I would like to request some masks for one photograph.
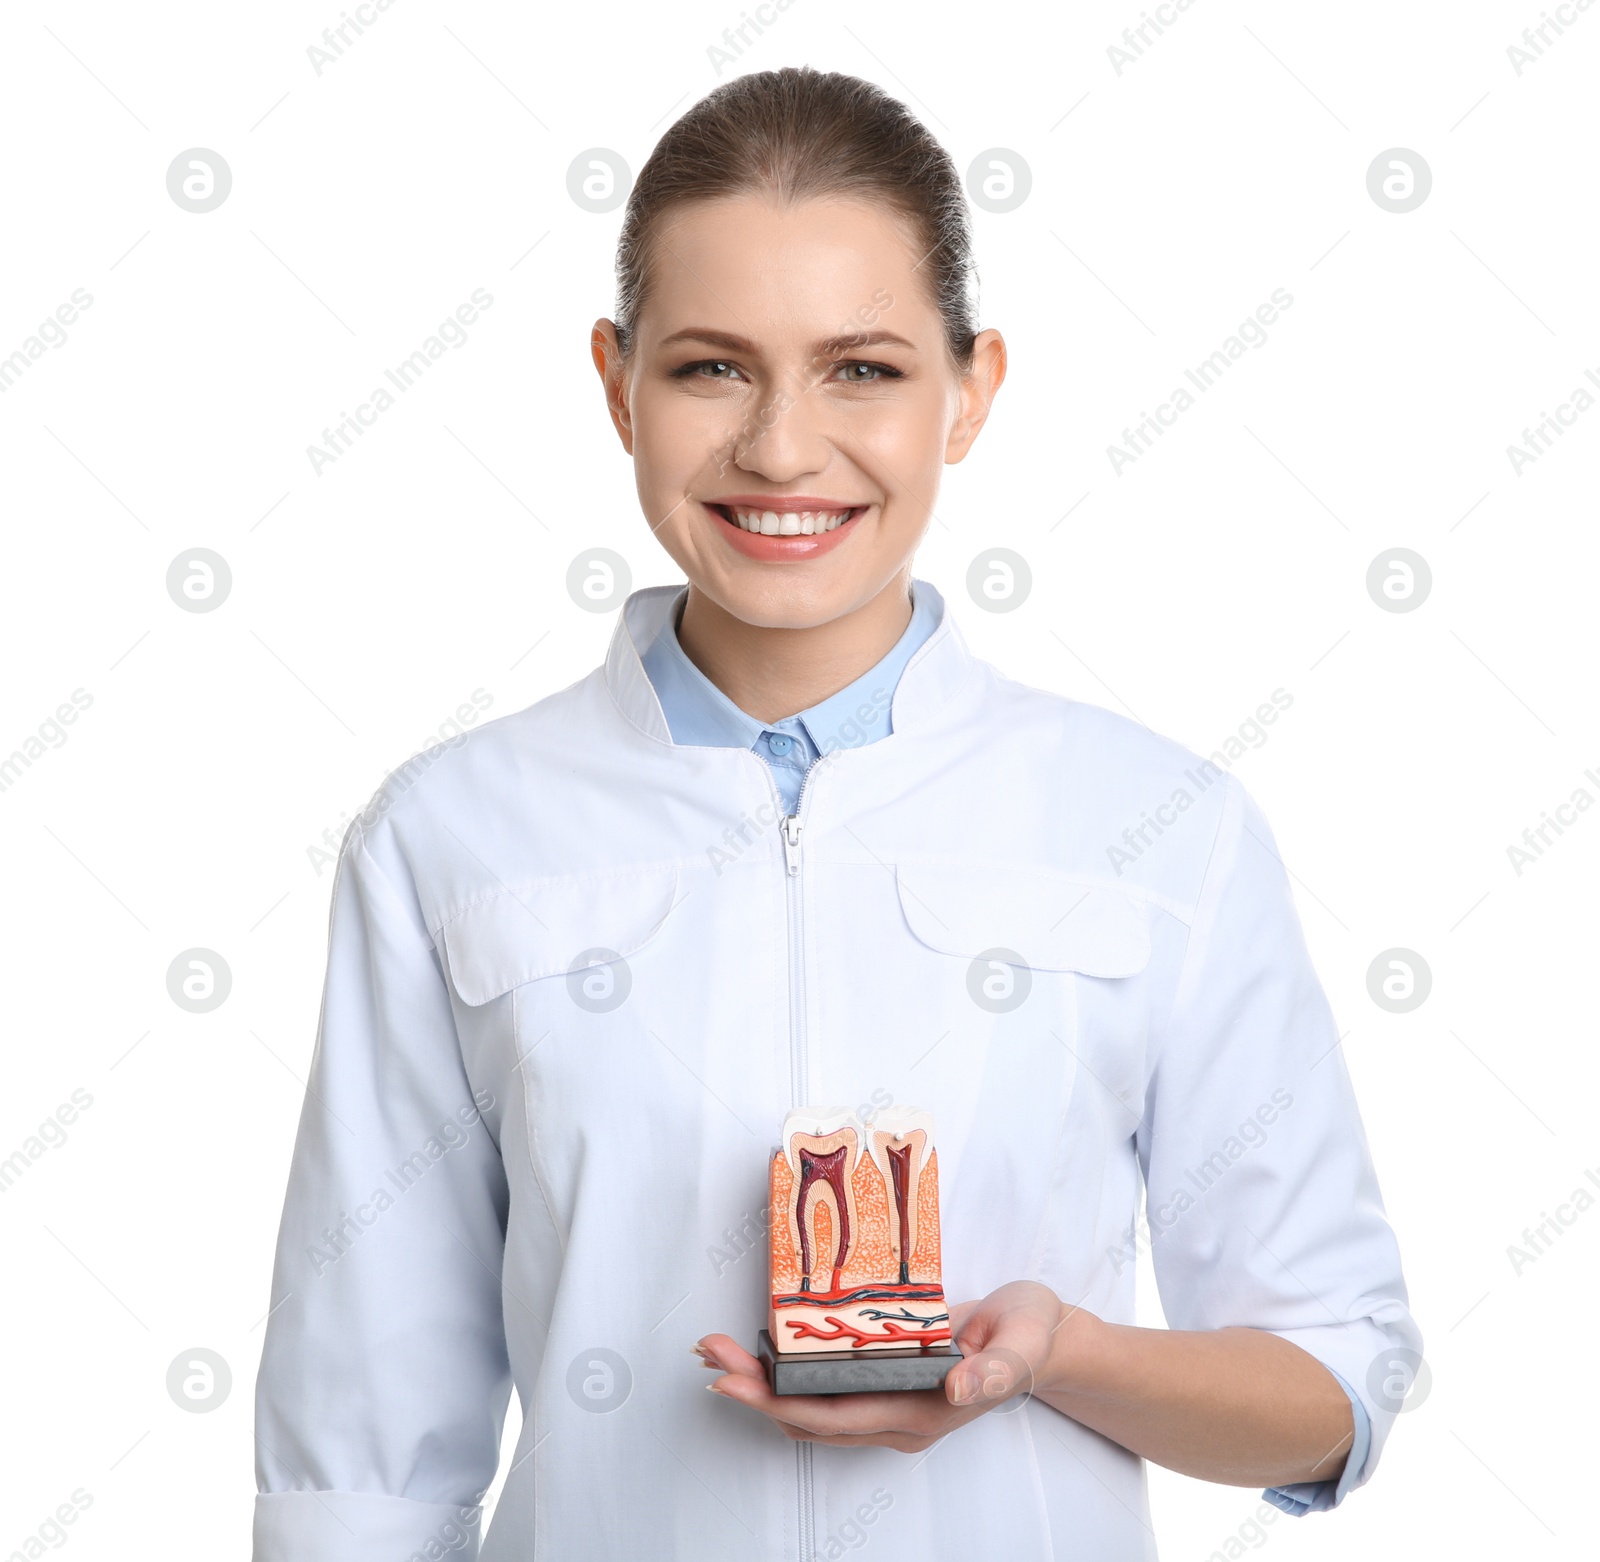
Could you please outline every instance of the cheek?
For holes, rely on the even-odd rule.
[[[641,487],[647,486],[659,496],[670,491],[675,499],[717,470],[718,457],[724,457],[733,432],[738,428],[741,412],[735,403],[655,391],[634,398],[634,458]]]
[[[939,484],[945,448],[946,410],[944,398],[935,391],[919,389],[898,395],[896,400],[874,407],[857,408],[849,426],[849,434],[862,466],[870,470],[888,495],[904,504],[927,506]]]

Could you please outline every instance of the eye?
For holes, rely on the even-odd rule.
[[[726,360],[702,360],[689,363],[672,371],[672,375],[677,378],[700,377],[715,381],[729,381],[742,378],[736,367]],[[701,371],[714,371],[702,374]]]
[[[838,366],[837,373],[842,376],[842,383],[855,384],[868,384],[884,378],[898,379],[903,377],[901,372],[887,365],[858,361],[852,361]]]

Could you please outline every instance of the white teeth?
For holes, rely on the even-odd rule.
[[[742,529],[752,533],[766,535],[815,535],[833,531],[848,519],[855,511],[765,511],[728,507],[733,519]]]

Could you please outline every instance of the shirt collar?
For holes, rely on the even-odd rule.
[[[647,671],[645,660],[671,625],[685,586],[667,585],[637,589],[626,599],[615,625],[603,670],[605,682],[622,713],[632,725],[657,742],[749,747],[766,728],[738,708],[690,663],[671,633],[672,648],[663,646]],[[851,745],[851,714],[870,701],[876,687],[892,691],[885,730],[901,731],[931,721],[977,665],[938,591],[928,581],[912,580],[913,620],[889,654],[859,679],[803,714],[821,749]],[[673,723],[668,721],[662,696],[652,682],[652,674],[671,661],[671,649],[717,699],[695,699],[696,712],[682,737],[673,737],[679,719],[672,688],[664,702],[674,708]],[[692,691],[695,684],[685,676],[684,685]]]
[[[765,731],[791,732],[800,724],[818,755],[839,747],[858,747],[888,735],[892,729],[891,706],[897,685],[907,663],[938,626],[943,608],[928,588],[912,583],[912,617],[900,638],[881,660],[848,686],[796,715],[764,724],[739,708],[689,659],[676,635],[676,622],[688,587],[681,588],[670,603],[655,637],[641,657],[675,743],[701,746],[754,747]]]

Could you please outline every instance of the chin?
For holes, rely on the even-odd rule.
[[[753,580],[724,577],[714,582],[697,583],[725,612],[754,627],[773,629],[810,629],[829,623],[854,611],[875,594],[869,587],[847,575],[834,581],[795,579],[792,569],[780,576],[769,566],[757,567],[766,578]]]

